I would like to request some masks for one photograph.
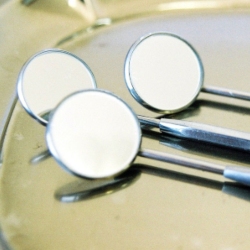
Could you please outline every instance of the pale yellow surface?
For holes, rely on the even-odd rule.
[[[45,128],[29,117],[18,103],[14,111],[6,137],[4,148],[3,163],[1,167],[0,194],[0,223],[3,234],[13,249],[27,250],[110,249],[193,249],[249,250],[250,246],[249,238],[250,228],[250,192],[249,188],[238,188],[238,195],[229,194],[222,177],[191,170],[168,164],[137,158],[136,162],[151,165],[140,169],[158,173],[150,174],[142,173],[140,178],[131,185],[111,194],[93,199],[69,203],[63,203],[55,198],[55,194],[66,185],[82,184],[87,186],[89,182],[70,175],[64,171],[50,158],[37,164],[31,164],[31,159],[47,149],[44,136]],[[191,42],[201,55],[205,68],[205,84],[211,84],[245,91],[249,91],[250,74],[249,69],[250,53],[249,49],[250,1],[167,1],[151,1],[147,7],[144,1],[94,1],[88,7],[94,12],[75,11],[66,5],[66,1],[39,0],[29,7],[21,6],[19,1],[11,1],[0,8],[0,115],[1,121],[15,88],[15,82],[19,71],[24,62],[33,54],[41,49],[55,46],[61,40],[78,30],[83,30],[82,34],[78,33],[67,42],[60,42],[60,47],[78,55],[88,63],[96,77],[98,86],[113,91],[126,100],[139,114],[156,116],[157,114],[147,111],[133,100],[126,89],[123,78],[123,65],[126,54],[131,44],[141,35],[153,29],[163,29],[177,33]],[[176,115],[175,118],[202,122],[250,132],[249,124],[250,108],[249,102],[201,94],[198,101],[187,111]],[[173,140],[155,135],[156,139],[143,137],[143,147],[164,151],[222,164],[249,165],[249,152],[239,152],[201,144]],[[108,27],[86,29],[98,17],[119,17],[145,11],[156,10],[141,19],[132,18],[129,22],[116,21]],[[203,179],[195,178],[200,175]]]

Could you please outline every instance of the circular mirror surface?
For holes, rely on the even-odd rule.
[[[19,98],[23,106],[29,114],[43,124],[47,124],[48,115],[53,108],[64,98],[71,93],[84,89],[91,88],[96,88],[96,83],[93,75],[86,63],[74,55],[66,51],[55,49],[50,49],[38,53],[31,58],[23,67],[19,75],[17,86],[17,90]]]
[[[140,39],[133,45],[128,53],[125,63],[125,81],[131,93],[136,100],[148,108],[160,113],[174,113],[182,110],[191,104],[197,96],[203,83],[203,67],[200,58],[191,45],[182,39],[172,34],[160,32],[150,34]]]
[[[100,178],[113,176],[123,171],[128,168],[138,152],[141,142],[141,132],[140,125],[136,116],[127,104],[111,93],[100,90],[86,90],[72,94],[59,104],[57,108],[52,113],[47,128],[46,138],[49,149],[59,164],[71,172],[77,175],[89,178]]]

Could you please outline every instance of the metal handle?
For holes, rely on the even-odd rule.
[[[250,168],[234,166],[226,166],[223,173],[224,177],[235,181],[240,183],[246,185],[250,186]]]
[[[152,150],[146,149],[142,149],[138,154],[139,156],[147,158],[170,163],[188,167],[216,174],[220,174],[224,176],[224,177],[245,185],[250,186],[250,168],[234,166],[235,167],[227,166],[226,167],[212,163],[210,163],[203,161],[192,159],[175,155],[172,155],[164,152],[160,152]]]
[[[171,119],[160,119],[159,127],[162,132],[183,138],[186,138],[198,141],[202,141],[228,147],[235,148],[243,150],[250,150],[250,133],[247,133],[229,129],[214,126],[203,124],[186,121],[183,121]]]
[[[238,91],[230,89],[223,88],[219,87],[211,86],[205,86],[200,90],[203,92],[218,95],[223,96],[230,97],[243,100],[250,100],[250,93],[241,91]]]

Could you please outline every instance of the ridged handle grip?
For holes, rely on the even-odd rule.
[[[247,133],[229,129],[208,125],[199,123],[170,119],[164,119],[164,118],[160,120],[159,126],[160,130],[164,133],[170,134],[179,137],[184,138],[211,143],[223,146],[245,150],[250,150],[250,133]]]

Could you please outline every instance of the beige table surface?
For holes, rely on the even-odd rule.
[[[205,70],[205,83],[250,92],[250,1],[156,1],[106,1],[75,1],[53,0],[38,0],[28,6],[22,5],[21,1],[11,0],[0,4],[0,133],[3,144],[0,149],[1,155],[0,190],[0,223],[5,244],[2,249],[42,250],[73,249],[198,249],[246,250],[250,248],[249,234],[250,230],[250,189],[227,182],[223,177],[138,157],[123,182],[116,183],[120,178],[102,181],[90,181],[73,176],[62,170],[52,157],[34,164],[32,160],[47,149],[44,134],[45,128],[32,119],[17,102],[12,115],[10,112],[14,98],[16,82],[21,67],[30,56],[42,49],[54,47],[62,48],[78,55],[89,65],[96,77],[98,86],[114,92],[130,104],[136,113],[152,116],[158,115],[140,106],[130,95],[125,86],[123,76],[123,67],[125,56],[132,43],[142,35],[152,31],[161,30],[175,33],[186,39],[196,48],[202,59]],[[197,100],[189,109],[171,117],[210,124],[249,132],[250,102],[220,97],[202,93]],[[224,165],[235,165],[250,166],[249,151],[244,152],[211,145],[161,136],[158,131],[144,134],[142,146],[165,152]],[[92,189],[106,184],[102,190]]]

